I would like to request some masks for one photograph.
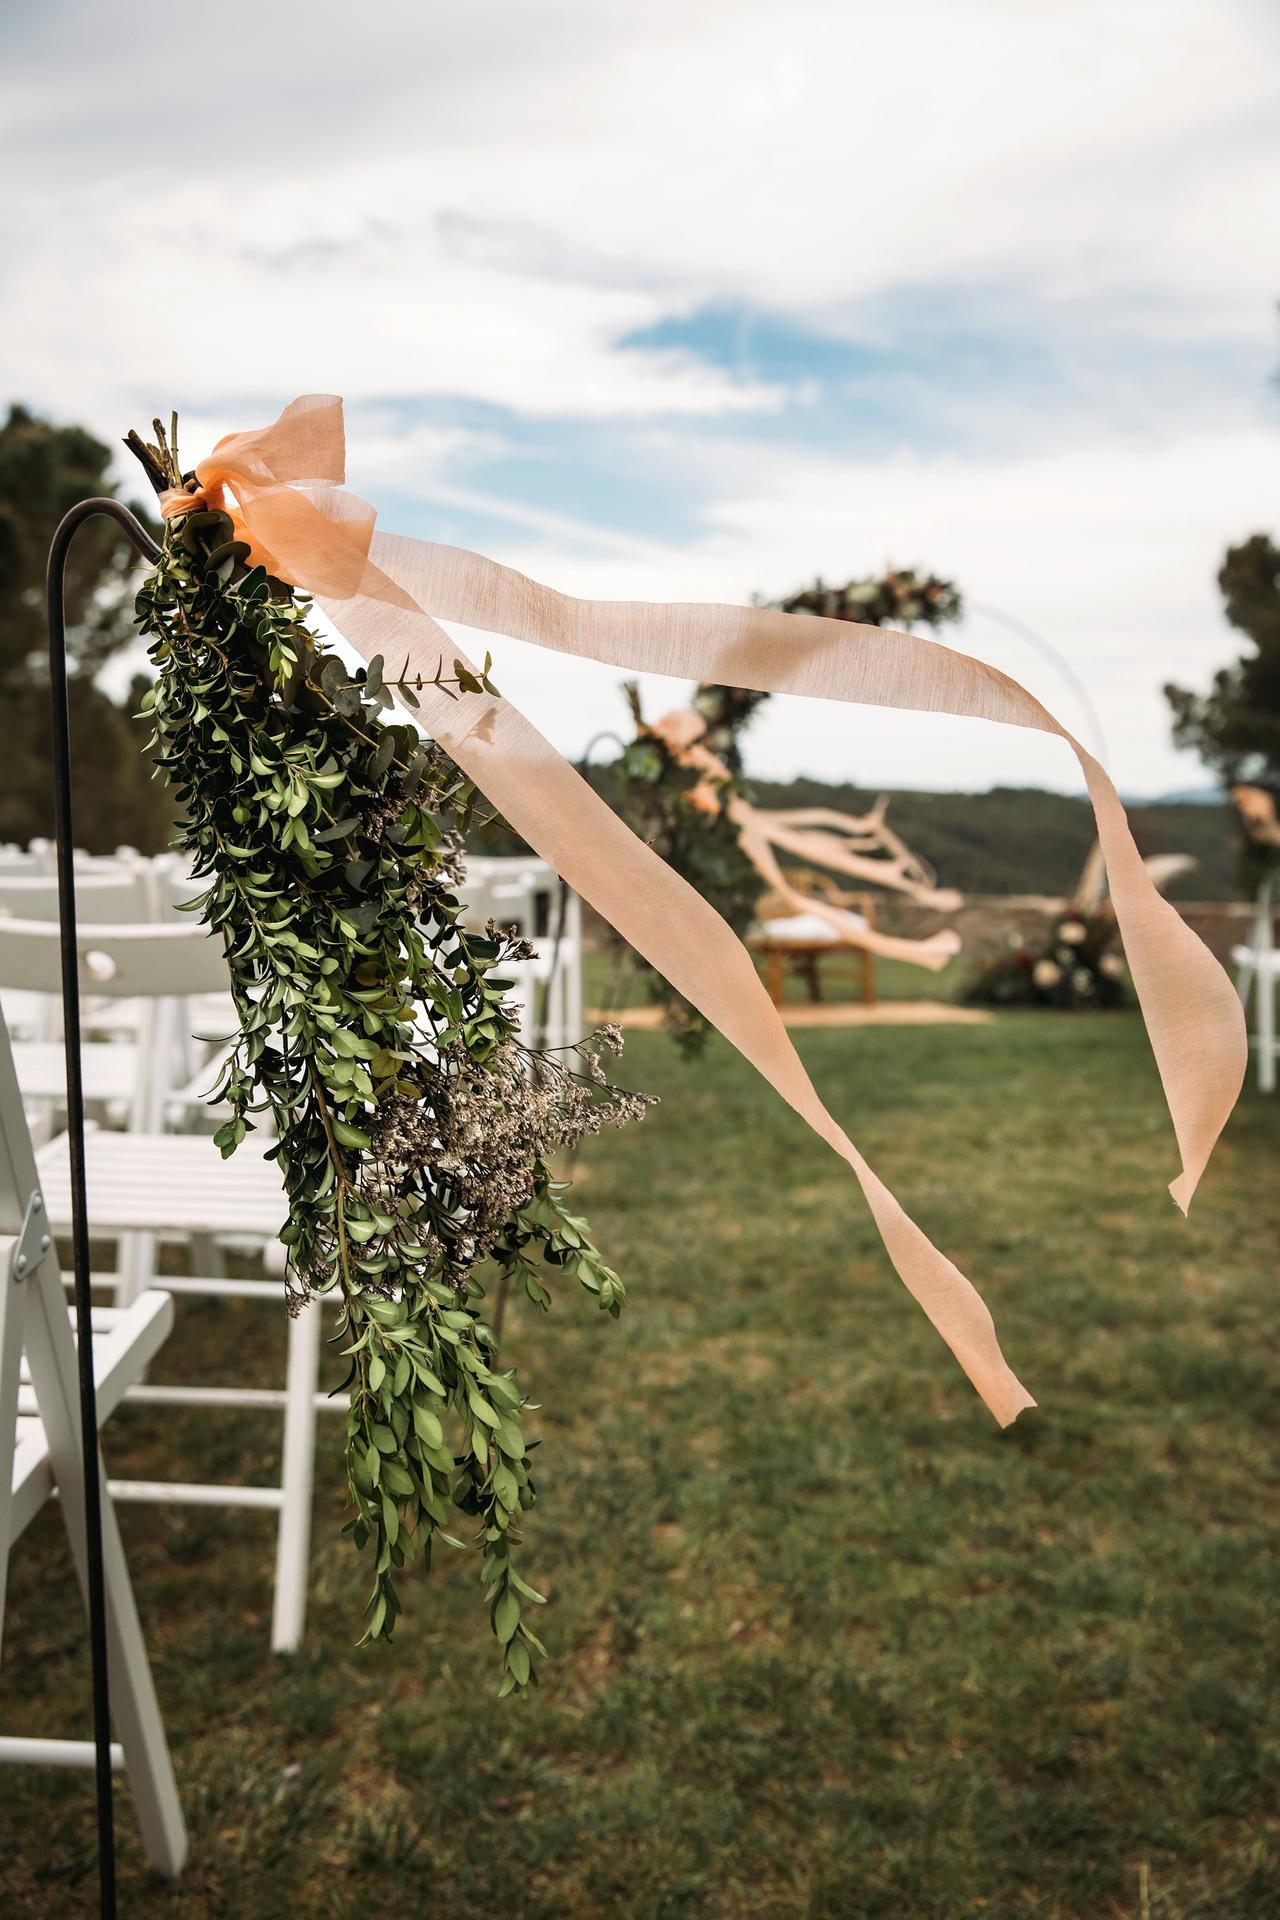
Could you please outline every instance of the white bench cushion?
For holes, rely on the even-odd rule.
[[[762,922],[757,933],[760,939],[775,944],[808,944],[818,942],[840,943],[840,932],[830,922],[815,914],[796,914]],[[867,927],[866,917],[858,913],[842,909],[850,923],[859,930]]]

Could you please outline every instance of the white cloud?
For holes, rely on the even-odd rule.
[[[680,356],[618,355],[612,342],[676,304],[737,297],[865,328],[887,288],[954,286],[1023,301],[1068,345],[1098,322],[1257,339],[1276,289],[1264,236],[1273,222],[1280,15],[1253,0],[1079,0],[1072,7],[919,0],[893,7],[836,0],[655,0],[645,8],[479,2],[468,9],[374,5],[338,25],[308,3],[221,7],[216,32],[190,8],[144,7],[127,38],[108,8],[63,3],[14,19],[1,89],[12,196],[0,216],[13,229],[0,319],[14,375],[37,397],[77,380],[105,408],[147,379],[168,390],[266,393],[336,383],[350,393],[470,393],[532,413],[710,413],[772,401]]]
[[[431,394],[471,395],[533,415],[707,414],[775,406],[778,395],[765,386],[740,383],[683,353],[616,353],[616,338],[661,316],[653,295],[550,279],[531,280],[452,256],[429,210],[402,208],[395,222],[345,222],[330,198],[317,213],[312,196],[291,179],[245,197],[226,182],[205,187],[193,221],[189,186],[163,186],[142,203],[116,206],[108,189],[93,188],[11,240],[24,269],[0,290],[0,326],[7,344],[5,372],[21,393],[71,400],[99,415],[131,403],[141,387],[154,394],[288,394],[305,389],[339,390],[353,398]],[[292,245],[264,251],[256,234],[292,234]],[[340,240],[319,242],[341,226]]]
[[[341,14],[298,0],[227,0],[214,17],[146,0],[121,20],[94,0],[53,0],[0,21],[0,159],[9,186],[0,209],[0,390],[114,436],[158,405],[185,407],[187,453],[308,389],[345,391],[353,406],[353,478],[423,501],[424,530],[482,511],[511,528],[502,556],[590,592],[734,598],[894,557],[952,571],[972,598],[1005,607],[1063,646],[1096,691],[1122,783],[1144,789],[1196,777],[1168,748],[1159,682],[1203,679],[1229,649],[1211,578],[1222,545],[1274,517],[1275,461],[1260,384],[1272,327],[1278,13],[1262,0],[973,0],[702,0],[602,6],[595,0],[474,0],[466,7],[383,0]],[[820,457],[781,433],[777,384],[729,374],[686,353],[621,351],[620,338],[713,300],[747,303],[889,348],[916,311],[997,338],[1014,326],[1061,376],[1048,398],[1016,376],[948,394],[909,458]],[[583,528],[538,495],[502,430],[405,421],[389,403],[446,395],[532,420],[614,422],[618,453],[655,486],[665,470],[702,509],[691,540]],[[1038,744],[985,730],[971,747],[952,723],[792,711],[776,702],[755,734],[755,763],[886,781],[1073,780]],[[615,686],[513,651],[510,680],[570,749],[619,709]],[[1010,638],[974,622],[964,639],[1034,686],[1070,722],[1070,696]],[[983,453],[943,457],[943,428]]]

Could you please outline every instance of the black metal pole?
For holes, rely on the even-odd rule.
[[[74,863],[74,843],[64,597],[65,564],[72,537],[84,522],[100,513],[115,520],[146,559],[155,560],[160,551],[137,518],[120,503],[105,497],[86,500],[68,512],[55,531],[48,556],[47,599],[55,820],[60,918],[61,966],[71,1190],[73,1264],[85,1511],[86,1549],[99,1854],[100,1912],[103,1920],[117,1920],[110,1713],[97,1418],[92,1339],[92,1314],[86,1184]]]

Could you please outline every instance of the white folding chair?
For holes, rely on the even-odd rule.
[[[200,1088],[213,1080],[197,1071],[197,1052],[185,1031],[186,992],[228,983],[219,945],[192,921],[164,927],[93,924],[87,912],[80,920],[78,943],[85,1032],[103,1029],[117,1033],[114,1041],[85,1040],[81,1053],[86,1107],[95,1116],[123,1123],[136,1133],[155,1133],[168,1124],[186,1124],[201,1111]],[[60,942],[56,919],[27,920],[0,916],[0,985],[11,990],[51,990],[60,978]],[[65,1071],[60,1043],[47,1039],[15,1045],[15,1062],[25,1098],[35,1110],[35,1130],[42,1140],[58,1129],[49,1123],[65,1108]],[[119,1286],[125,1299],[145,1284],[154,1264],[154,1251],[145,1238],[131,1236],[121,1249]],[[134,906],[150,904],[151,892],[139,882],[133,892]],[[77,897],[93,908],[93,894],[77,879]],[[127,1009],[127,1022],[114,1021],[111,1009]]]
[[[6,1034],[0,1022],[0,1632],[3,1628],[6,1573],[13,1544],[56,1489],[81,1590],[87,1592],[85,1501],[75,1346],[62,1280]],[[113,1501],[98,1448],[107,1626],[109,1691],[117,1741],[112,1748],[112,1763],[128,1776],[148,1858],[158,1872],[176,1877],[185,1859],[188,1840]],[[106,1419],[164,1341],[173,1319],[172,1299],[160,1291],[143,1293],[123,1312],[96,1315],[93,1358],[99,1423]],[[0,1761],[93,1767],[92,1741],[0,1737]]]
[[[502,974],[515,980],[515,995],[521,1007],[521,1039],[527,1044],[560,1049],[582,1037],[582,958],[581,905],[577,895],[564,889],[552,867],[534,855],[501,857],[468,857],[459,893],[464,907],[464,924],[481,928],[490,918],[504,929],[513,926],[535,949],[531,960],[505,965]]]
[[[546,940],[538,943],[544,953],[545,983],[545,1009],[543,1017],[544,1045],[554,1049],[571,1045],[583,1037],[583,960],[581,900],[577,893],[562,885],[553,904],[551,931]]]
[[[1255,1029],[1251,1036],[1251,1044],[1256,1052],[1259,1090],[1267,1093],[1275,1092],[1280,1045],[1276,1037],[1276,1001],[1280,978],[1280,949],[1276,948],[1274,930],[1274,881],[1262,882],[1257,895],[1254,921],[1250,942],[1235,947],[1232,957],[1237,969],[1237,988],[1247,1015],[1251,994],[1254,1001]]]
[[[270,1141],[253,1136],[226,1162],[208,1134],[150,1131],[140,1124],[137,1131],[86,1130],[90,1217],[95,1234],[118,1243],[118,1271],[93,1276],[126,1307],[144,1288],[160,1287],[175,1295],[249,1299],[283,1306],[279,1280],[232,1279],[221,1275],[174,1276],[157,1271],[156,1250],[165,1240],[189,1244],[196,1259],[229,1240],[281,1255],[277,1240],[286,1205],[277,1168],[262,1156]],[[285,1418],[281,1484],[255,1487],[167,1482],[115,1486],[117,1498],[232,1505],[274,1511],[278,1517],[271,1647],[290,1651],[300,1643],[305,1622],[316,1416],[319,1407],[342,1408],[317,1391],[321,1334],[321,1304],[314,1302],[288,1321],[286,1376],[283,1389],[143,1384],[131,1387],[129,1398],[178,1406],[279,1410]],[[152,1002],[171,995],[179,981],[191,995],[226,987],[227,974],[220,943],[190,922],[139,927],[78,927],[81,983],[102,993]],[[24,986],[57,965],[58,929],[48,924],[0,920],[0,977]],[[53,1230],[65,1230],[71,1221],[68,1145],[64,1134],[40,1146],[38,1160]],[[166,1038],[154,1041],[150,1084],[140,1097],[140,1114],[156,1115],[174,1096],[165,1078]]]

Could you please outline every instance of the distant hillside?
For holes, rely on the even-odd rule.
[[[902,838],[936,868],[941,884],[969,893],[1067,895],[1074,885],[1093,840],[1092,811],[1087,801],[1031,788],[996,788],[981,794],[890,791],[888,819]],[[1172,898],[1211,900],[1240,899],[1238,838],[1233,814],[1228,805],[1199,799],[1149,802],[1129,807],[1129,817],[1141,853],[1184,852],[1197,858],[1197,868],[1169,889]],[[763,807],[827,806],[850,812],[866,812],[878,795],[872,790],[802,778],[788,783],[752,781],[753,794]],[[476,852],[512,852],[521,844],[506,830],[491,829],[473,837]],[[613,805],[617,785],[610,767],[591,769],[591,783]]]

